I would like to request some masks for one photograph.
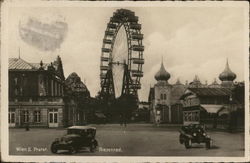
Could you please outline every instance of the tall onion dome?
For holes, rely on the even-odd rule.
[[[223,82],[220,84],[224,87],[231,87],[233,84],[233,82],[236,78],[237,77],[235,73],[231,71],[230,67],[229,69],[229,64],[227,59],[225,70],[224,68],[224,71],[219,75],[219,79]]]
[[[155,75],[155,79],[158,81],[164,81],[168,82],[168,81],[170,77],[170,73],[167,72],[163,64],[163,63],[162,61],[160,69]]]

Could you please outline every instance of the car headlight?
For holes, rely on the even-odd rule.
[[[193,132],[193,136],[196,136],[198,134],[194,133]]]

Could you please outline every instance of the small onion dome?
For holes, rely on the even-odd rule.
[[[160,70],[155,74],[155,79],[158,81],[166,81],[170,78],[170,74],[166,71],[164,66],[162,61],[161,66]]]
[[[236,76],[236,74],[230,70],[232,69],[229,68],[228,59],[226,65],[226,66],[223,72],[219,75],[219,79],[222,81],[231,81],[235,80]]]
[[[177,85],[181,85],[182,84],[179,79],[180,78],[178,78],[175,84]]]

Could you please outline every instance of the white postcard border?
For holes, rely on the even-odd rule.
[[[245,153],[244,157],[175,157],[155,157],[145,157],[147,156],[139,157],[131,156],[127,157],[123,156],[65,156],[17,156],[9,155],[9,145],[8,122],[8,100],[8,42],[2,40],[8,40],[8,30],[7,26],[8,22],[8,12],[9,7],[27,7],[27,2],[23,1],[16,1],[8,2],[4,1],[2,5],[1,16],[1,21],[2,25],[1,32],[1,78],[1,143],[1,153],[3,161],[34,162],[34,161],[45,162],[59,161],[63,162],[82,161],[86,161],[109,162],[113,161],[126,162],[149,161],[155,162],[158,161],[174,161],[172,162],[181,161],[183,162],[196,161],[224,162],[228,161],[241,162],[249,160],[249,62],[248,58],[249,54],[249,22],[250,21],[246,21],[245,50],[245,54],[246,59],[244,65],[245,63],[245,133]],[[249,6],[248,2],[244,1],[235,1],[211,2],[207,1],[203,2],[145,2],[83,2],[55,1],[39,1],[33,2],[29,1],[29,7],[98,7],[143,7],[164,7],[168,6],[175,7],[202,7],[212,7],[216,6],[221,7],[243,7],[245,10],[245,19],[249,20]]]

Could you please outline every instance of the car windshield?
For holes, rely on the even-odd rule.
[[[203,126],[199,125],[195,125],[192,127],[194,132],[204,132]]]
[[[78,129],[68,129],[67,134],[75,134],[80,135],[84,137],[90,137],[88,138],[95,137],[95,130],[91,129],[86,129],[84,130],[80,129],[82,130]]]
[[[67,142],[71,140],[73,138],[67,137],[63,137],[62,136],[61,141]]]

